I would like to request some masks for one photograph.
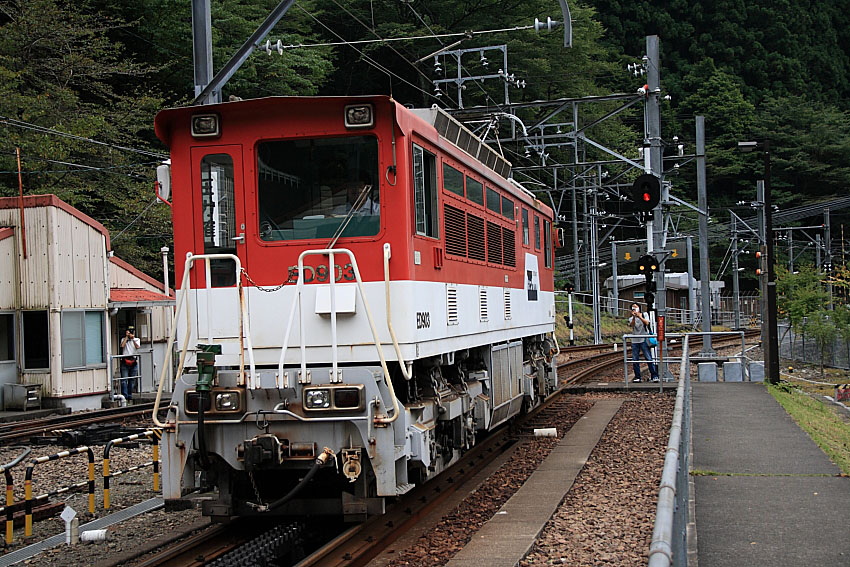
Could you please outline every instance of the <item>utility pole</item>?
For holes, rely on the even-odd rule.
[[[740,315],[740,301],[738,261],[738,252],[737,219],[736,215],[732,212],[731,217],[732,245],[733,275],[733,300],[734,328],[737,330],[741,328]]]
[[[772,217],[771,170],[771,157],[770,140],[764,140],[762,149],[764,164],[764,178],[765,228],[767,239],[767,310],[768,323],[767,328],[767,343],[769,347],[765,352],[769,365],[767,373],[769,382],[773,384],[779,384],[779,358],[777,334],[777,311],[775,269],[775,257],[773,240]]]
[[[787,232],[788,243],[789,257],[789,272],[794,273],[794,264],[793,233],[793,229],[789,229]]]
[[[597,246],[598,242],[597,225],[598,209],[596,188],[594,186],[593,193],[592,207],[590,217],[590,248],[591,288],[593,316],[594,340],[594,344],[599,344],[602,342],[601,337],[601,323],[599,293],[599,262]]]
[[[577,186],[573,183],[571,193],[572,221],[573,245],[574,267],[574,276],[573,285],[578,289],[580,289],[580,262],[578,236],[577,200]]]
[[[657,291],[655,299],[657,316],[656,331],[659,335],[660,356],[659,367],[662,380],[667,380],[670,375],[667,364],[661,360],[668,351],[666,338],[664,336],[667,306],[665,258],[666,236],[664,221],[664,204],[667,200],[667,188],[663,181],[663,153],[661,135],[660,102],[660,65],[658,36],[652,35],[646,37],[647,73],[647,83],[648,89],[646,107],[647,136],[649,144],[650,165],[651,173],[658,177],[661,187],[662,196],[653,212],[653,221],[647,225],[647,234],[653,234],[653,238],[648,240],[648,251],[657,259],[658,265]]]
[[[197,98],[210,82],[213,76],[213,63],[211,29],[211,15],[210,0],[192,0],[192,9],[193,51],[194,79],[194,93]],[[215,92],[208,103],[220,103],[220,92]]]
[[[687,259],[688,283],[688,289],[689,293],[688,298],[688,311],[687,322],[691,325],[695,323],[696,317],[696,293],[693,263],[693,253],[692,237],[686,235]]]
[[[828,207],[824,211],[824,223],[825,245],[825,263],[830,266],[830,273],[832,265],[831,240],[830,211]],[[828,300],[828,306],[829,310],[833,310],[833,291],[831,281],[831,272],[828,276],[827,284]]]
[[[619,307],[618,272],[617,245],[613,238],[611,243],[612,257],[612,282],[614,306],[614,316],[619,318]]]
[[[759,241],[759,246],[762,256],[766,258],[766,248],[767,238],[764,201],[764,184],[763,180],[757,180],[757,195],[756,199],[758,204],[757,214]],[[767,354],[766,312],[767,306],[767,286],[766,288],[767,277],[766,270],[763,270],[759,277],[760,302],[761,320],[761,342],[765,354]]]
[[[708,214],[705,161],[705,141],[704,116],[696,116],[696,145],[697,179],[699,218],[699,238],[701,291],[702,331],[711,332],[710,279],[708,235]],[[707,357],[716,354],[712,348],[711,335],[703,335],[703,346],[700,354]]]

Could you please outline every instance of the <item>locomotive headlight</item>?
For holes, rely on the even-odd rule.
[[[215,395],[215,407],[217,411],[238,411],[240,408],[240,395],[236,392],[220,392]]]
[[[305,392],[304,403],[305,409],[324,409],[330,407],[331,399],[331,393],[329,389],[313,389]]]
[[[361,104],[359,105],[347,105],[344,110],[345,120],[345,126],[348,128],[368,128],[374,125],[374,117],[372,104]]]
[[[193,137],[198,138],[218,137],[220,134],[220,129],[219,116],[216,114],[201,114],[192,116],[191,121],[191,133]]]

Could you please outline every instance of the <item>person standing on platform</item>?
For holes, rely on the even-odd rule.
[[[641,311],[638,303],[632,303],[629,324],[632,330],[631,334],[640,336],[632,339],[632,354],[634,374],[633,382],[642,382],[640,369],[639,354],[642,353],[648,364],[652,382],[658,382],[659,378],[656,364],[654,363],[650,347],[648,343],[649,337],[652,335],[649,314]]]
[[[120,343],[122,356],[120,360],[121,386],[121,392],[126,400],[132,400],[132,395],[135,378],[139,376],[139,367],[136,352],[140,347],[140,340],[134,336],[134,327],[128,327]]]

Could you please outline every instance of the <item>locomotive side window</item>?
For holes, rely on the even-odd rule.
[[[526,208],[522,208],[522,237],[524,246],[528,246],[530,242],[530,229],[529,212]]]
[[[416,233],[421,235],[438,238],[437,200],[436,156],[414,144],[413,151],[414,195]]]
[[[267,242],[323,238],[333,238],[342,227],[341,237],[375,236],[380,231],[380,212],[377,139],[372,136],[351,136],[347,137],[266,141],[257,144],[257,184],[260,239]]]
[[[539,250],[541,245],[540,234],[540,221],[539,217],[535,215],[534,218],[534,231],[535,249]]]
[[[498,214],[501,213],[500,202],[500,196],[498,192],[488,187],[486,194],[486,205],[488,209]]]
[[[236,247],[233,238],[237,236],[235,216],[234,189],[234,170],[232,158],[226,154],[206,155],[200,162],[201,174],[201,195],[204,254],[221,253],[236,254]],[[218,259],[210,261],[211,275],[210,287],[228,287],[236,284],[235,261],[227,259]]]
[[[445,189],[460,196],[464,196],[464,176],[460,171],[445,163],[443,165],[443,185]]]
[[[502,197],[502,212],[503,216],[510,220],[514,220],[514,206],[513,201],[505,197]]]
[[[551,228],[551,224],[548,220],[544,220],[544,266],[548,268],[552,268],[552,249]]]
[[[466,181],[467,197],[469,200],[482,206],[484,205],[484,201],[483,184],[469,177],[466,177]]]

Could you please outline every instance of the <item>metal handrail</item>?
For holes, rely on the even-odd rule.
[[[689,406],[690,386],[690,368],[688,342],[689,337],[685,335],[682,346],[682,359],[672,425],[670,431],[660,486],[648,563],[649,567],[669,567],[672,563],[679,566],[687,564],[685,523],[681,522],[681,515],[687,513],[687,506],[681,504],[687,499],[687,479],[689,448],[689,434],[683,434],[683,426],[690,431],[690,413],[685,419],[685,412]],[[680,533],[674,533],[674,522],[681,526]],[[677,480],[679,485],[684,490],[677,490]],[[680,470],[684,475],[677,475]],[[677,507],[677,496],[680,503]]]
[[[297,306],[299,314],[299,328],[301,359],[301,376],[306,380],[307,372],[306,342],[304,331],[304,312],[302,301],[304,286],[304,258],[311,255],[328,256],[329,266],[334,266],[334,256],[338,254],[347,256],[350,260],[358,292],[363,302],[365,311],[391,400],[393,412],[393,416],[383,416],[375,415],[374,420],[382,425],[392,423],[399,417],[400,411],[390,374],[364,290],[363,283],[354,254],[349,249],[340,248],[336,249],[319,249],[305,250],[299,255],[297,269],[296,299],[292,304],[281,350],[276,379],[276,387],[281,388],[281,377],[285,382],[282,387],[288,388],[288,374],[284,374],[284,362]],[[337,381],[338,373],[338,357],[336,295],[335,291],[336,281],[335,272],[329,277],[330,293],[330,312],[332,351],[332,367],[331,371],[332,381]]]

